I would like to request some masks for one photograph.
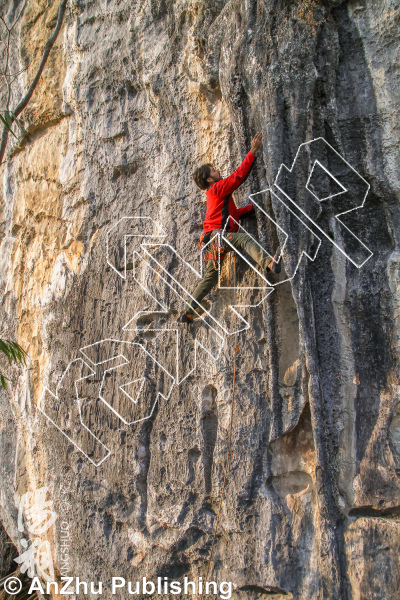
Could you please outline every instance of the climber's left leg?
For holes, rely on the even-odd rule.
[[[180,322],[187,323],[192,322],[196,309],[200,307],[200,303],[211,290],[218,282],[218,269],[215,269],[213,260],[209,260],[204,278],[197,286],[192,294],[193,300],[187,304],[186,309],[179,319]]]

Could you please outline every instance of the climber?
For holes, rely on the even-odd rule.
[[[208,260],[206,272],[203,279],[198,285],[192,295],[194,299],[188,304],[186,309],[177,321],[184,323],[191,323],[196,310],[200,308],[200,303],[218,281],[218,259],[224,257],[228,251],[221,240],[223,232],[232,246],[249,254],[260,266],[266,272],[280,273],[281,267],[279,252],[279,247],[272,260],[247,233],[238,233],[239,227],[232,219],[236,221],[253,216],[255,212],[254,207],[250,204],[242,208],[237,208],[232,198],[232,194],[246,179],[255,160],[255,154],[261,145],[262,135],[259,131],[252,139],[250,150],[240,166],[235,172],[225,179],[221,177],[220,172],[208,164],[199,167],[193,174],[194,181],[200,189],[207,190],[207,206],[205,219],[203,223],[203,233],[200,239],[200,247],[204,246],[215,236],[210,245],[212,252],[208,252]],[[218,243],[222,246],[218,249]]]

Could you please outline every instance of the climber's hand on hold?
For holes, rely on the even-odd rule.
[[[251,141],[251,145],[250,152],[252,152],[254,155],[260,146],[262,141],[262,134],[261,132],[257,132],[255,136],[253,137]]]

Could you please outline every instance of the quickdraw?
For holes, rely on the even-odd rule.
[[[218,261],[221,260],[222,261],[227,252],[225,245],[222,240],[222,229],[214,230],[206,237],[212,238],[212,242],[205,242],[204,237],[210,232],[202,233],[199,241],[199,245],[201,249],[207,244],[208,244],[209,251],[205,252],[203,259],[206,263],[208,260],[212,260],[214,265],[214,269],[218,269]]]

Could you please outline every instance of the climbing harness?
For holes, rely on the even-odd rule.
[[[232,398],[231,405],[230,419],[228,443],[228,450],[225,461],[225,465],[224,476],[219,505],[214,531],[211,549],[210,552],[205,580],[200,599],[201,600],[203,596],[205,587],[209,577],[215,542],[217,534],[221,510],[225,489],[228,470],[230,462],[234,454],[232,447],[233,419],[234,407],[235,391],[236,369],[236,360],[239,350],[239,346],[237,343],[237,316],[235,311],[235,322],[234,353],[233,376]],[[233,256],[234,266],[234,292],[235,306],[236,304],[236,264],[235,255]]]
[[[209,245],[209,250],[205,252],[203,258],[204,262],[208,262],[208,260],[212,260],[215,269],[218,270],[218,262],[223,260],[227,252],[225,245],[222,239],[222,229],[218,229],[211,232],[202,233],[199,241],[199,245],[202,250],[206,245]],[[211,237],[212,239],[211,244],[209,241]]]

